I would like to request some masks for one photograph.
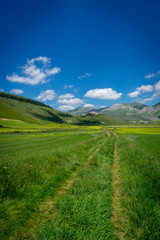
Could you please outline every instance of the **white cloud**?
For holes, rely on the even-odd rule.
[[[145,92],[149,92],[153,91],[153,86],[151,85],[142,85],[141,87],[137,87],[136,90],[139,91]]]
[[[150,73],[143,78],[145,78],[149,79],[155,76],[157,74],[152,74]]]
[[[158,72],[152,74],[150,73],[143,78],[145,78],[149,79],[155,77],[157,77],[160,73],[160,71],[156,71]]]
[[[42,62],[46,64],[46,63],[50,63],[50,58],[39,56],[40,57],[29,59],[31,60],[27,59],[28,64],[33,64],[37,61]]]
[[[55,67],[51,69],[47,69],[45,72],[49,75],[47,76],[54,75],[58,74],[61,70],[60,68],[59,68]]]
[[[24,83],[25,84],[36,85],[40,83],[45,83],[49,81],[49,77],[58,74],[61,70],[61,69],[56,67],[52,68],[49,68],[50,60],[50,58],[39,56],[41,57],[34,58],[29,60],[28,58],[27,63],[27,64],[21,67],[22,70],[20,75],[14,73],[10,76],[8,76],[7,74],[6,79],[12,82]],[[37,62],[39,62],[43,65],[41,67],[37,64],[35,63]]]
[[[84,75],[78,76],[78,79],[80,79],[92,76],[94,74],[92,73],[85,73]]]
[[[84,96],[84,97],[88,97],[98,99],[102,99],[107,100],[111,99],[115,100],[120,98],[122,95],[122,93],[117,93],[117,91],[116,91],[111,88],[106,88],[102,89],[93,89],[88,91]]]
[[[61,104],[73,106],[77,106],[77,107],[83,104],[84,104],[84,100],[77,98],[72,98],[70,99],[59,99],[57,102]]]
[[[155,85],[155,91],[160,91],[160,79]]]
[[[94,107],[92,108],[96,107],[92,104],[85,104],[83,107],[89,108],[87,107]]]
[[[101,106],[99,107],[101,108],[105,108],[107,107],[103,105]]]
[[[65,89],[69,88],[73,88],[73,85],[65,85],[64,88]]]
[[[145,86],[151,86],[152,88],[149,89],[152,90],[150,89],[154,90],[154,92],[152,96],[148,98],[141,100],[142,103],[149,102],[147,101],[152,101],[157,99],[160,98],[160,79],[159,81],[155,83],[154,88],[153,87],[154,86],[148,85]]]
[[[0,88],[0,92],[4,92],[4,89]]]
[[[36,97],[37,100],[41,100],[44,101],[49,100],[53,100],[56,96],[55,91],[53,90],[45,90],[47,91],[42,91],[38,97]]]
[[[128,93],[128,96],[133,98],[137,97],[140,93],[140,91],[133,91],[135,92]]]
[[[160,98],[160,91],[159,91],[155,93],[149,98],[147,98],[141,101],[143,103],[150,101],[156,100],[156,99]]]
[[[74,98],[74,95],[69,93],[66,94],[62,95],[61,94],[58,98],[66,99],[65,98],[67,99],[70,98]]]
[[[67,111],[74,110],[76,108],[73,106],[67,105],[63,105],[58,108],[58,109],[62,111]]]
[[[10,93],[19,95],[20,94],[24,93],[24,91],[20,89],[12,89],[10,92]]]
[[[153,91],[153,86],[151,85],[141,85],[143,86],[137,87],[135,91],[127,94],[129,97],[135,98],[142,93],[150,92]]]

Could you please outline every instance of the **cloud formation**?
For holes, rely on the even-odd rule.
[[[146,103],[146,102],[155,100],[159,98],[160,98],[160,91],[156,92],[149,98],[144,99],[140,102],[145,103]]]
[[[130,93],[128,93],[128,96],[133,98],[137,97],[140,93],[140,91],[136,91],[138,90],[135,91]]]
[[[58,109],[62,111],[67,111],[74,110],[76,108],[74,106],[66,105],[61,105],[61,107],[60,105]]]
[[[158,72],[151,74],[153,73],[150,73],[143,78],[145,78],[149,79],[157,76],[160,74],[160,71],[156,71]]]
[[[92,76],[94,74],[92,73],[85,73],[84,75],[78,76],[78,79],[80,79]]]
[[[140,101],[143,103],[145,103],[149,101],[153,101],[160,98],[160,80],[153,85],[155,86],[152,86],[152,91],[154,91],[154,92],[151,97],[143,99],[143,100]],[[149,88],[148,89],[149,91]],[[151,91],[151,88],[150,89]]]
[[[4,89],[0,88],[0,92],[4,92]]]
[[[84,104],[84,100],[77,98],[73,98],[69,99],[60,99],[57,101],[58,103],[68,105],[77,107],[83,104]]]
[[[137,87],[136,90],[139,91],[144,92],[142,93],[149,92],[153,91],[153,86],[151,85],[142,85],[141,87]]]
[[[160,91],[160,80],[155,84],[154,88],[155,86],[155,91]]]
[[[127,96],[134,98],[135,98],[142,93],[151,92],[153,91],[153,86],[151,85],[143,85],[139,87],[137,87],[135,91],[127,94]]]
[[[53,100],[56,96],[55,91],[53,90],[45,90],[47,91],[42,91],[39,96],[36,97],[37,100],[45,101],[49,100]]]
[[[122,93],[116,93],[118,92],[114,90],[111,88],[105,88],[103,89],[94,89],[87,91],[87,93],[83,96],[86,97],[98,99],[109,100],[114,100],[119,99],[122,95]]]
[[[13,89],[9,92],[13,94],[19,95],[23,93],[24,93],[24,91],[20,89]]]
[[[94,107],[92,108],[96,107],[92,104],[85,104],[83,107],[89,108],[87,107]]]
[[[64,99],[74,98],[74,95],[69,93],[63,95],[61,95],[57,98]]]
[[[49,67],[51,62],[50,59],[50,58],[40,56],[40,57],[29,59],[27,60],[27,64],[21,67],[22,70],[20,75],[14,73],[10,76],[7,75],[6,78],[8,81],[22,83],[32,85],[36,85],[41,83],[41,84],[45,83],[49,81],[49,77],[58,74],[61,70],[61,69],[56,67],[52,68]]]

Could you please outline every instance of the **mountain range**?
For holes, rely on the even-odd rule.
[[[144,104],[137,102],[133,102],[135,103],[123,103],[115,104],[109,107],[97,109],[92,107],[80,107],[68,112],[76,116],[79,116],[91,113],[97,115],[101,115],[101,114],[109,116],[113,118],[128,122],[133,121],[156,121],[160,120],[160,103],[157,104],[152,106],[148,106]]]
[[[43,103],[24,97],[2,92],[0,92],[0,118],[16,119],[27,122],[41,124],[46,124],[46,122],[52,122],[68,124],[83,125],[115,125],[127,123],[140,122],[151,122],[160,120],[160,103],[153,106],[148,106],[144,104],[136,102],[134,103],[125,103],[115,104],[109,107],[97,109],[92,107],[80,107],[74,110],[69,112],[65,112],[59,111]]]
[[[50,122],[79,125],[112,125],[123,124],[122,120],[115,119],[109,116],[101,114],[102,115],[96,115],[91,113],[81,116],[74,116],[71,114],[56,110],[49,106],[43,103],[24,97],[2,92],[0,92],[0,119],[11,119],[20,120],[26,122],[40,124],[46,124]]]

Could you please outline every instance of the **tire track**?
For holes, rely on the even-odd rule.
[[[115,134],[114,134],[116,138],[114,153],[114,159],[112,169],[112,187],[113,191],[112,202],[112,222],[114,229],[114,233],[117,238],[117,239],[124,240],[126,239],[126,234],[127,232],[125,223],[127,222],[126,216],[124,214],[121,202],[122,197],[121,192],[121,183],[122,177],[121,179],[120,161],[118,153],[118,136]]]
[[[109,137],[103,141],[96,149],[87,159],[82,166],[78,168],[75,172],[73,172],[70,176],[64,183],[60,185],[59,190],[58,188],[56,195],[52,198],[48,198],[40,207],[39,212],[39,217],[33,218],[28,222],[28,226],[20,235],[22,236],[19,238],[19,236],[13,236],[15,237],[10,239],[35,239],[34,238],[36,232],[40,226],[42,224],[50,220],[55,217],[58,213],[56,208],[56,204],[60,196],[61,196],[67,193],[72,186],[74,182],[75,178],[79,172],[79,171],[88,167],[91,160],[93,159],[94,155],[98,153],[106,142],[109,141],[110,137],[110,133],[107,131],[106,130],[106,135]]]

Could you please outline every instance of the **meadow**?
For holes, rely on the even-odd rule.
[[[1,182],[0,193],[1,197],[0,206],[1,211],[0,222],[0,239],[32,239],[36,240],[67,239],[111,239],[115,240],[122,239],[147,239],[151,240],[160,238],[160,147],[160,135],[159,126],[115,126],[111,127],[91,126],[79,126],[60,124],[51,124],[42,125],[17,121],[13,121],[1,120],[0,139],[0,174]]]

